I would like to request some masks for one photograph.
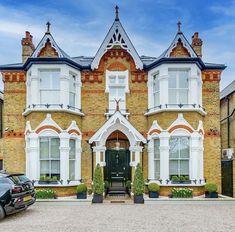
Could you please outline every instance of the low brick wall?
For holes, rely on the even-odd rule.
[[[78,186],[60,186],[62,187],[57,186],[53,187],[55,186],[43,186],[41,187],[35,187],[36,190],[49,189],[54,190],[56,192],[56,196],[59,197],[71,196],[76,195],[76,187]]]

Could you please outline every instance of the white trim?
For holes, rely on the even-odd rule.
[[[123,27],[119,20],[118,21],[114,21],[114,22],[104,40],[96,54],[91,64],[91,69],[93,70],[98,68],[100,61],[102,57],[107,51],[113,47],[113,46],[118,45],[122,47],[122,49],[124,49],[133,57],[136,67],[136,69],[143,69],[143,64],[139,56],[130,40]],[[124,41],[124,43],[122,43],[118,40],[117,39],[111,44],[110,45],[110,40],[113,39],[113,35],[115,34],[116,36],[116,30],[118,30],[118,32],[121,36],[121,37]]]
[[[164,57],[165,57],[169,58],[172,51],[177,45],[177,44],[180,39],[182,43],[185,48],[186,48],[190,55],[190,57],[194,58],[198,57],[197,55],[189,43],[184,36],[183,33],[177,33],[177,34],[174,39],[170,46],[167,50]]]

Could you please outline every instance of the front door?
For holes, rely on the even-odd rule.
[[[233,197],[233,161],[231,160],[223,160],[222,163],[221,167],[222,169],[222,194],[228,196]]]
[[[114,150],[106,150],[105,156],[106,164],[104,171],[104,175],[105,179],[109,182],[111,186],[124,186],[124,185],[126,181],[131,179],[131,169],[129,164],[130,162],[130,154],[129,150],[118,150],[120,151]]]

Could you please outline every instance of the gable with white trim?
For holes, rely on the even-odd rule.
[[[143,69],[143,64],[138,54],[130,40],[122,25],[119,20],[115,20],[104,40],[94,58],[91,64],[91,67],[93,70],[99,67],[99,63],[102,57],[108,50],[114,48],[112,47],[118,46],[125,50],[131,55],[134,60],[137,69]]]

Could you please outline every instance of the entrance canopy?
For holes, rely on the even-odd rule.
[[[141,142],[146,143],[146,140],[142,134],[136,130],[126,118],[118,111],[116,111],[96,133],[90,138],[89,143],[91,143],[95,142],[101,146],[105,146],[105,143],[109,135],[113,132],[117,130],[121,131],[122,133],[126,135],[130,143],[130,146],[134,146],[133,147]]]

